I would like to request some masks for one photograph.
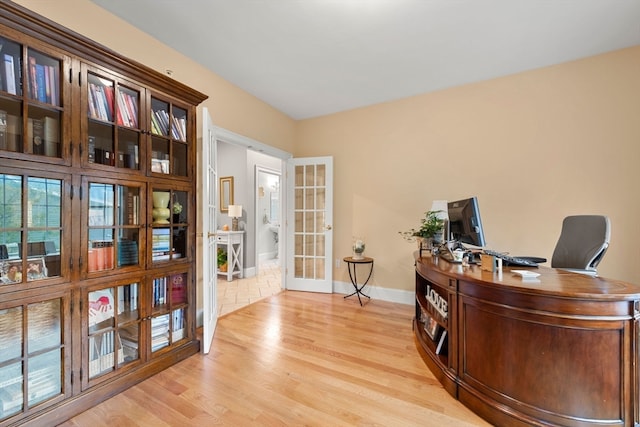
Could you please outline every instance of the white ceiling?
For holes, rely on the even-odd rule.
[[[213,71],[220,76],[295,119],[304,119],[397,99],[555,64],[640,44],[640,0],[90,0]]]

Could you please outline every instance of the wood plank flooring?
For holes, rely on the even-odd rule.
[[[343,299],[342,295],[333,295],[286,291],[248,306],[219,319],[212,351],[209,355],[195,355],[62,424],[61,427],[168,426],[461,426],[485,426],[489,425],[446,393],[424,364],[416,350],[411,329],[412,306],[373,300],[361,308],[355,298]]]

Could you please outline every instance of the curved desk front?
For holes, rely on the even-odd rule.
[[[541,425],[586,426],[635,426],[639,421],[639,386],[638,373],[640,286],[543,267],[534,270],[541,275],[536,280],[524,280],[505,267],[501,273],[486,272],[474,265],[467,267],[430,256],[420,257],[416,252],[416,314],[414,326],[417,347],[427,365],[449,393],[475,412],[495,425],[510,426]]]

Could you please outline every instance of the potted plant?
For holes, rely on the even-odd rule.
[[[403,231],[399,232],[406,241],[418,241],[420,245],[420,249],[432,246],[432,242],[439,242],[442,238],[442,233],[444,229],[445,220],[440,217],[440,213],[444,211],[427,211],[424,218],[421,219],[421,226],[417,229],[411,229],[408,231]]]
[[[226,272],[227,270],[227,253],[222,248],[218,248],[217,251],[217,262],[218,270],[222,272]]]

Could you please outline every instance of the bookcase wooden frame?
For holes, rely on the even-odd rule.
[[[5,106],[19,105],[19,122],[25,131],[29,115],[44,114],[58,119],[54,134],[58,139],[48,152],[0,147],[0,173],[26,177],[54,177],[60,181],[60,235],[57,275],[11,283],[0,283],[0,309],[10,313],[25,313],[48,301],[60,310],[58,347],[21,355],[0,352],[0,380],[11,368],[26,366],[42,354],[59,354],[60,377],[31,372],[32,387],[45,397],[32,402],[28,396],[27,372],[16,379],[23,389],[17,388],[16,402],[6,404],[6,414],[0,398],[0,427],[16,425],[55,425],[146,378],[197,352],[200,344],[195,335],[196,203],[195,189],[196,107],[208,96],[7,0],[0,4],[0,37],[19,45],[23,51],[14,58],[27,64],[30,52],[37,52],[55,59],[58,69],[45,68],[44,90],[38,95],[24,93],[33,83],[25,68],[20,77],[23,93],[8,93],[4,84],[0,88],[0,111]],[[103,226],[103,232],[114,246],[107,246],[108,268],[90,270],[89,186],[91,182],[138,188],[138,198],[135,202],[136,221],[129,215],[123,224]],[[102,325],[107,342],[99,342],[102,332],[91,332],[89,327],[90,293],[97,290],[110,289],[121,299],[114,304],[128,304],[127,310],[131,310],[132,292],[120,296],[129,284],[136,284],[135,315],[119,306],[113,320],[128,313],[134,316],[132,322],[137,350],[125,357],[118,323]],[[168,219],[171,238],[181,238],[184,249],[178,258],[172,246],[166,259],[154,259],[151,255],[153,228],[151,191],[157,188],[179,193],[180,215]],[[47,326],[30,326],[27,317],[21,330],[0,322],[0,342],[25,342],[31,338],[47,335]],[[108,161],[97,162],[90,152],[89,139],[96,130],[102,135],[114,134]],[[165,135],[152,135],[152,105],[166,105],[165,118],[170,121]],[[167,277],[168,294],[162,296],[163,304],[154,307],[154,282]],[[167,338],[159,349],[152,349],[152,325],[167,329]],[[167,147],[161,155],[166,168],[152,171],[154,138],[156,146]],[[27,259],[27,227],[9,230],[20,234],[21,258]],[[89,81],[104,78],[112,82],[113,89],[90,88]],[[133,99],[139,103],[129,110],[126,122],[116,113]],[[135,237],[125,248],[120,246],[120,233]],[[101,115],[89,113],[96,107],[113,110]],[[130,91],[118,104],[118,88]],[[104,96],[101,104],[89,104],[97,95]],[[133,209],[131,200],[126,207],[113,206],[108,209]],[[22,131],[17,139],[24,143],[28,136]],[[29,213],[21,212],[24,223]],[[120,266],[123,256],[128,261]]]

